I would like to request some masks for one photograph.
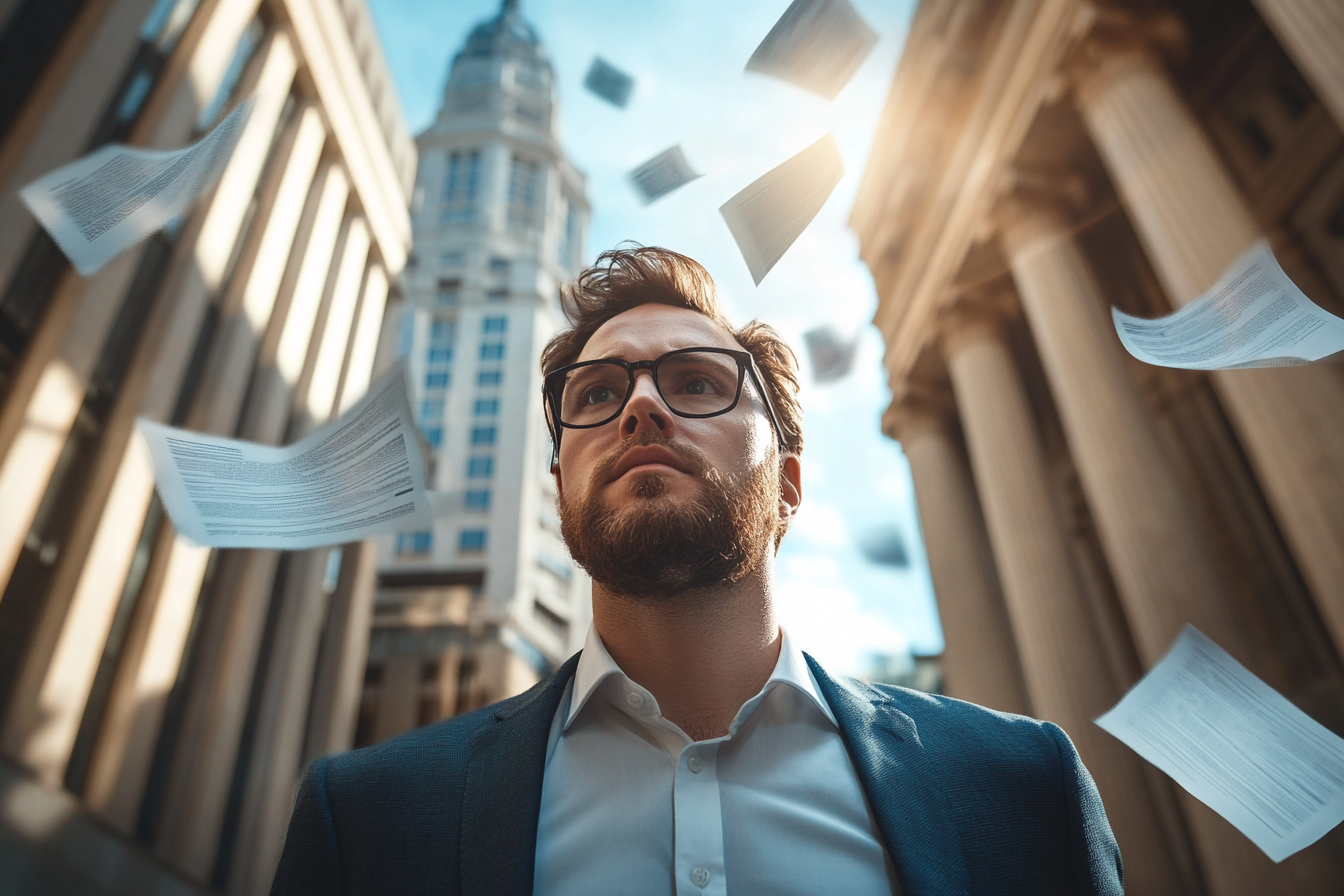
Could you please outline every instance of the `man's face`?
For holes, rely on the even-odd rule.
[[[699,420],[671,414],[647,371],[639,371],[631,398],[617,419],[594,429],[565,429],[562,439],[557,475],[563,534],[574,558],[601,584],[621,593],[664,596],[725,581],[738,581],[758,566],[772,546],[781,508],[781,483],[773,429],[748,376],[738,405],[727,414]],[[673,349],[706,346],[743,350],[730,334],[696,311],[652,303],[636,307],[611,319],[591,337],[578,359],[619,358],[627,361],[652,360]],[[796,461],[790,461],[790,477],[785,483],[786,513],[797,503]]]

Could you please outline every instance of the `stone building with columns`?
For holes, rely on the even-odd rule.
[[[371,543],[297,553],[202,549],[179,537],[157,498],[146,448],[133,434],[137,416],[263,443],[291,442],[351,406],[378,371],[384,318],[412,243],[408,209],[417,159],[368,10],[354,0],[0,0],[0,396],[0,878],[17,892],[260,894],[270,888],[300,770],[314,756],[351,746],[377,572]],[[188,145],[246,97],[255,97],[255,108],[218,184],[175,222],[87,278],[75,273],[17,199],[18,187],[111,141],[165,149]]]
[[[1167,314],[1199,295],[1255,239],[1267,238],[1286,271],[1316,303],[1344,315],[1344,6],[1332,0],[1198,0],[1100,5],[1068,0],[924,0],[917,10],[851,217],[880,296],[877,314],[893,400],[882,424],[908,456],[946,642],[946,693],[1001,709],[1044,717],[1066,728],[1095,777],[1124,856],[1127,893],[1336,893],[1344,874],[1344,829],[1276,866],[1232,827],[1091,722],[1161,657],[1187,622],[1193,624],[1317,720],[1344,734],[1344,366],[1336,361],[1301,367],[1205,373],[1148,367],[1127,356],[1114,333],[1107,306],[1150,318]]]

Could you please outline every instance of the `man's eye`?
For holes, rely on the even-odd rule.
[[[718,383],[712,378],[693,376],[685,378],[675,392],[679,394],[692,395],[704,395],[717,394],[722,391]]]
[[[607,387],[594,387],[586,392],[584,398],[585,404],[592,405],[604,403],[613,399],[613,394],[611,389]]]

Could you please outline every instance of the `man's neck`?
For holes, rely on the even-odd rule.
[[[702,589],[668,598],[644,598],[613,594],[595,581],[593,585],[594,625],[609,653],[625,674],[653,694],[664,717],[676,724],[695,741],[726,735],[739,707],[762,689],[777,663],[782,641],[770,591],[773,556],[757,571],[739,583]]]

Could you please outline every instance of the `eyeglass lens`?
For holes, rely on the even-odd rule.
[[[657,368],[657,385],[664,400],[674,412],[689,415],[706,415],[724,411],[732,405],[738,393],[740,369],[733,356],[711,352],[683,352],[664,356]],[[581,426],[605,423],[617,415],[631,388],[631,374],[620,364],[602,362],[577,368],[566,375],[560,398],[561,421],[567,424]]]

